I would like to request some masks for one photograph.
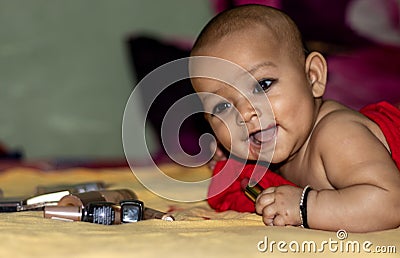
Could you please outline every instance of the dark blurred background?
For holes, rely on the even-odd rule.
[[[331,1],[309,0],[210,0],[188,1],[184,0],[162,1],[121,0],[113,1],[101,0],[71,1],[51,0],[0,0],[0,143],[0,155],[26,159],[98,159],[123,158],[121,138],[121,123],[125,104],[136,83],[152,70],[165,63],[188,55],[191,46],[196,36],[211,17],[218,12],[241,4],[254,3],[270,5],[284,10],[297,22],[310,49],[320,51],[327,57],[329,68],[328,89],[326,97],[336,99],[353,108],[358,109],[369,103],[386,100],[396,105],[400,103],[400,0],[339,0]],[[190,84],[184,81],[170,87],[156,100],[147,118],[152,127],[147,141],[155,159],[163,160],[165,155],[160,144],[160,120],[170,105],[183,96],[192,92]],[[196,116],[186,121],[180,140],[184,149],[191,154],[198,152],[198,136],[210,129]],[[137,131],[142,131],[143,103],[136,103]],[[139,160],[145,155],[145,150],[139,148],[134,156]]]

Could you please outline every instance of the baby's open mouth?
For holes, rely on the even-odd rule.
[[[272,126],[272,127],[262,130],[260,130],[250,134],[249,138],[251,141],[253,143],[257,145],[261,145],[261,144],[269,142],[273,140],[275,136],[276,132],[276,126]]]

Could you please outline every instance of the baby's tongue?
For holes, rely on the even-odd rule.
[[[269,129],[263,130],[256,133],[255,133],[253,137],[258,141],[261,142],[265,142],[271,140],[274,136],[275,132],[275,128],[271,128]]]

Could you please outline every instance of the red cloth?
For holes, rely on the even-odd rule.
[[[230,159],[217,162],[213,172],[213,176],[208,192],[208,202],[211,207],[217,211],[235,210],[241,212],[255,212],[255,205],[245,194],[241,186],[242,179],[246,179],[254,178],[253,172],[255,171],[255,174],[260,173],[264,174],[258,184],[265,189],[272,186],[289,185],[295,186],[294,184],[275,173],[271,171],[266,167],[260,165],[250,164],[245,164],[234,159]]]
[[[369,105],[361,109],[360,112],[376,123],[382,131],[390,148],[392,158],[400,170],[400,110],[387,102],[380,102],[378,103]]]
[[[254,204],[244,193],[241,186],[242,180],[251,177],[254,171],[265,173],[258,184],[265,189],[272,186],[289,185],[295,186],[294,184],[275,173],[262,166],[253,164],[244,164],[234,159],[227,160],[218,162],[215,167],[213,173],[213,178],[210,185],[208,193],[208,202],[211,207],[218,211],[233,210],[243,212],[254,212],[255,208]],[[400,110],[387,102],[380,102],[378,103],[369,105],[361,109],[360,112],[376,123],[380,128],[385,136],[391,150],[391,155],[398,168],[400,169]]]

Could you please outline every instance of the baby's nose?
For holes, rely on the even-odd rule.
[[[257,118],[258,118],[259,114],[255,106],[252,105],[249,100],[245,99],[244,99],[237,103],[236,107],[238,111],[237,118],[237,124],[239,125],[243,125],[251,121],[252,119]]]

